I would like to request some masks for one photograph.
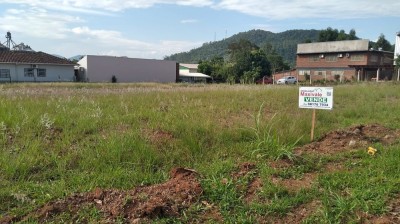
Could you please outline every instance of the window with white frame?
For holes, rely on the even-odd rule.
[[[299,70],[298,73],[300,76],[309,75],[311,74],[311,71],[309,70]]]
[[[0,78],[10,78],[10,70],[8,69],[0,69]]]
[[[344,71],[337,70],[339,71],[331,71],[331,75],[333,76],[337,75],[342,76],[344,73]]]
[[[37,69],[37,77],[46,77],[46,69]]]
[[[34,69],[32,68],[25,68],[24,71],[24,76],[27,77],[34,77]]]
[[[321,76],[325,76],[326,75],[326,71],[317,71],[316,70],[315,75]]]

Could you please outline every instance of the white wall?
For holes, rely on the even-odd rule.
[[[399,54],[400,56],[400,32],[398,32],[396,36],[395,50],[394,55],[394,59],[396,59]]]
[[[11,82],[61,82],[59,81],[65,82],[69,82],[74,81],[74,65],[43,65],[41,64],[37,65],[37,68],[42,69],[46,69],[46,77],[37,77],[37,69],[34,69],[34,77],[24,77],[24,68],[31,68],[31,64],[0,64],[0,69],[10,69]],[[10,79],[1,78],[0,81],[3,82],[10,81]]]
[[[117,82],[159,82],[163,83],[176,82],[177,74],[177,66],[175,61],[144,59],[138,59],[121,57],[105,56],[96,56],[88,55],[78,62],[82,68],[84,67],[86,79],[90,82],[110,82],[113,75],[117,77]]]

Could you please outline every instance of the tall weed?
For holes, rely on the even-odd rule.
[[[255,136],[254,144],[255,148],[252,152],[252,155],[254,155],[258,158],[272,158],[276,160],[281,159],[287,159],[292,160],[294,159],[293,150],[296,145],[300,140],[301,138],[292,143],[288,142],[281,142],[280,137],[275,130],[276,126],[275,125],[274,120],[277,114],[275,113],[264,125],[262,122],[262,113],[264,106],[263,102],[259,108],[257,115],[254,118],[255,126],[251,128]]]

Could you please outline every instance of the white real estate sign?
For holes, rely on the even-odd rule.
[[[299,90],[299,108],[316,109],[324,109],[331,110],[333,107],[333,87],[300,87]]]

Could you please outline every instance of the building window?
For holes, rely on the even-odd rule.
[[[338,70],[339,71],[331,71],[331,76],[333,76],[334,80],[339,81],[341,81],[344,74],[344,73],[343,69],[342,71]]]
[[[326,75],[326,71],[317,71],[316,70],[315,75],[321,76],[325,76]]]
[[[25,68],[24,71],[24,76],[27,77],[34,77],[34,69],[32,68]]]
[[[0,69],[0,78],[10,78],[10,70],[8,69]]]
[[[370,58],[370,62],[378,62],[378,56],[376,55],[371,55]]]
[[[46,69],[37,69],[37,77],[46,77]]]
[[[299,73],[298,74],[302,76],[306,75],[310,75],[311,73],[311,71],[309,70],[299,70]]]
[[[319,55],[313,55],[309,56],[309,61],[311,62],[315,62],[319,61],[320,57]]]
[[[350,58],[351,61],[364,61],[364,55],[360,54],[352,54]]]
[[[344,71],[331,71],[331,75],[333,76],[337,75],[342,76],[344,73]]]
[[[337,56],[335,55],[327,55],[326,57],[326,61],[331,62],[336,62],[337,60]]]

